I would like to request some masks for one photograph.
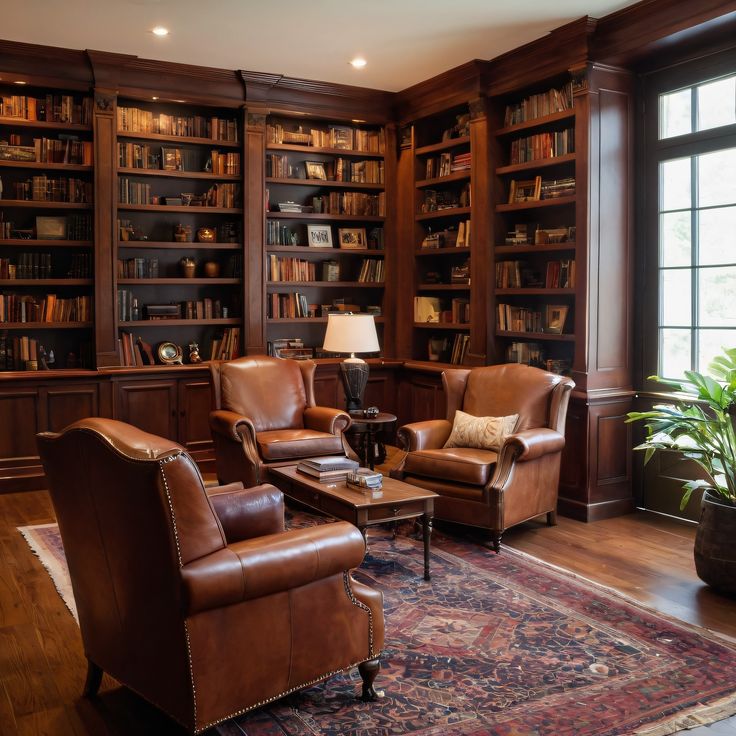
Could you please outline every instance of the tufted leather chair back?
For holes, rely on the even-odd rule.
[[[302,428],[304,424],[303,415],[306,408],[314,405],[313,380],[315,365],[312,361],[294,361],[265,356],[249,356],[211,366],[216,408],[227,410],[250,417],[257,432],[284,429]]]

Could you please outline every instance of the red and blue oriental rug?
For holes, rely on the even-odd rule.
[[[662,617],[612,592],[506,547],[498,557],[481,547],[435,534],[432,547],[432,581],[424,582],[421,543],[400,533],[396,538],[382,529],[371,529],[368,553],[355,577],[385,592],[386,643],[376,687],[385,693],[379,703],[365,704],[355,699],[361,683],[357,671],[349,672],[222,725],[215,731],[221,736],[386,736],[405,733],[420,736],[577,736],[627,734],[660,735],[724,718],[736,712],[736,646],[705,631]],[[55,524],[21,530],[52,574],[68,606],[70,591],[64,589],[65,565]],[[300,515],[292,520],[297,525],[312,522]]]

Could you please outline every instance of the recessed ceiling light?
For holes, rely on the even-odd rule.
[[[157,26],[152,29],[152,33],[157,36],[162,37],[166,36],[169,34],[169,30],[166,28],[162,26]]]
[[[157,96],[153,96],[151,99],[155,101],[159,99],[159,97]]]
[[[18,85],[26,85],[27,83],[26,81],[18,80],[17,79],[14,83]]]
[[[361,57],[356,57],[349,62],[354,68],[359,69],[363,68],[367,65],[367,61]]]

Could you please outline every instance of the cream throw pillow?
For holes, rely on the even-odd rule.
[[[461,411],[457,410],[455,415],[451,434],[444,446],[446,448],[461,447],[494,450],[498,452],[506,437],[513,433],[520,415],[516,414],[503,417],[477,417]]]

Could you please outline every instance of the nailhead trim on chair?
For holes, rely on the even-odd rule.
[[[353,604],[367,612],[369,617],[369,652],[372,658],[375,656],[374,650],[373,627],[372,611],[368,606],[357,599],[354,595],[350,586],[350,573],[348,571],[343,573],[344,586],[347,594]]]

